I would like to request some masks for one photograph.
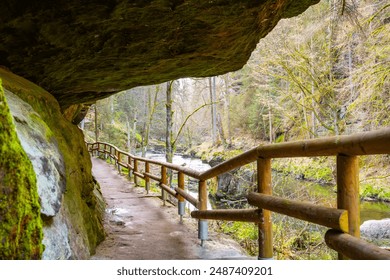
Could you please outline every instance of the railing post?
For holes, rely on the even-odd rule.
[[[160,184],[164,184],[165,186],[167,183],[167,168],[165,166],[161,166],[161,180]],[[163,202],[164,207],[166,204],[166,200],[167,196],[165,190],[161,188],[161,194]]]
[[[109,152],[110,163],[112,163],[112,148],[110,145],[110,154]]]
[[[180,194],[178,197],[178,213],[180,216],[180,223],[183,223],[183,217],[185,213],[185,200]],[[178,172],[178,188],[184,191],[185,182],[184,177],[184,173],[182,172]]]
[[[149,193],[150,187],[150,179],[146,174],[145,177],[145,186],[147,194]],[[145,162],[145,173],[149,173],[150,171],[150,167],[149,162]]]
[[[104,159],[107,160],[107,151],[106,153],[107,149],[107,144],[104,144]]]
[[[100,143],[98,143],[98,145],[97,149],[95,153],[95,156],[99,157],[100,155],[99,151],[100,149]]]
[[[117,153],[117,167],[120,175],[121,173],[121,169],[122,169],[120,164],[121,160],[121,154],[118,150]]]
[[[360,237],[360,215],[359,192],[359,173],[358,156],[351,156],[337,155],[337,208],[344,209],[348,211],[348,232],[349,234],[358,238]],[[339,259],[346,259],[340,253],[339,255]]]
[[[131,158],[132,157],[128,156],[128,176],[130,180],[132,173],[131,161]]]
[[[134,177],[134,183],[136,187],[138,184],[138,179],[135,173],[138,172],[138,162],[135,158],[134,161],[134,167],[133,165],[134,169],[133,171]]]
[[[267,210],[261,209],[260,216],[260,221],[258,225],[258,237],[259,253],[258,258],[259,260],[268,259],[273,259],[272,230],[271,211]],[[271,175],[271,158],[257,158],[257,177],[258,191],[259,193],[271,195],[272,194]]]
[[[207,210],[207,186],[206,181],[199,181],[198,194],[198,209],[201,210]],[[208,221],[206,220],[199,219],[198,222],[198,237],[201,241],[201,246],[205,245],[204,244],[204,241],[207,240],[208,236]]]

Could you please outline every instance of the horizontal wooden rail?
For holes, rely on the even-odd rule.
[[[307,140],[282,143],[270,144],[259,146],[231,159],[224,162],[204,172],[200,176],[200,180],[206,180],[235,169],[254,161],[259,157],[266,158],[310,157],[315,156],[333,156],[341,154],[346,155],[362,155],[385,154],[390,154],[390,128],[385,128],[376,131],[360,133],[344,136],[329,137]]]
[[[133,174],[136,176],[144,179],[145,177],[146,176],[142,173],[134,171]]]
[[[175,196],[176,198],[177,194],[177,193],[167,185],[165,184],[160,184],[159,186],[167,192],[173,196]]]
[[[351,236],[351,235],[334,230],[330,229],[325,235],[325,240],[327,245],[334,250],[338,252],[351,259],[362,260],[390,260],[390,251],[385,250],[358,238]]]
[[[216,210],[202,210],[204,211],[197,210],[191,212],[191,217],[201,219],[224,220],[229,221],[233,221],[252,222],[256,223],[260,222],[260,218],[259,213],[262,210],[254,209],[218,209]]]
[[[194,206],[195,206],[197,209],[199,204],[198,200],[183,190],[177,187],[175,187],[174,190],[189,202]]]
[[[348,233],[348,213],[346,210],[330,208],[322,206],[320,206],[305,202],[299,202],[264,194],[256,193],[250,193],[248,196],[248,200],[249,204],[256,206],[260,208],[269,210],[314,223],[343,231]]]
[[[145,175],[146,176],[156,181],[161,182],[161,177],[159,177],[153,174],[149,173],[144,173]]]

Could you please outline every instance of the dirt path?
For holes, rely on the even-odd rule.
[[[113,165],[109,165],[102,160],[96,158],[92,158],[94,176],[99,183],[107,205],[106,215],[104,221],[107,237],[98,247],[96,253],[91,259],[115,259],[142,260],[165,259],[248,259],[237,243],[223,235],[209,232],[209,239],[202,248],[197,237],[196,221],[187,214],[184,218],[184,223],[180,225],[176,207],[169,204],[163,206],[161,200],[154,194],[147,195],[143,188],[136,187],[114,169]]]

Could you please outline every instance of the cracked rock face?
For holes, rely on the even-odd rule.
[[[55,139],[52,135],[50,128],[42,121],[38,113],[35,112],[31,106],[9,91],[5,90],[6,96],[8,100],[11,111],[15,121],[17,132],[23,148],[32,162],[34,170],[36,174],[38,191],[41,207],[41,214],[47,217],[54,217],[58,212],[61,206],[62,200],[62,196],[66,186],[65,173],[65,166],[62,157]]]
[[[186,0],[44,0],[1,0],[0,5],[0,65],[5,66],[15,73],[36,83],[52,93],[58,100],[63,110],[73,104],[93,102],[118,91],[141,85],[154,84],[182,77],[199,77],[216,75],[239,69],[245,64],[260,38],[264,37],[277,23],[280,19],[297,15],[320,0],[216,0],[210,1]]]

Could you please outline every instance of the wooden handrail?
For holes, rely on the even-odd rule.
[[[206,180],[235,169],[244,165],[252,162],[259,158],[278,158],[301,157],[326,156],[335,156],[340,154],[345,155],[362,155],[385,154],[390,154],[390,128],[385,128],[376,131],[353,134],[353,135],[329,137],[308,140],[296,141],[263,145],[257,147],[224,162],[204,172],[200,176],[200,180]]]
[[[348,211],[341,209],[336,209],[313,204],[306,202],[300,202],[259,193],[253,193],[253,192],[248,195],[248,203],[252,205],[260,208],[269,210],[289,216],[321,225],[346,232],[348,232]]]
[[[325,239],[326,243],[329,247],[351,259],[362,260],[390,260],[390,251],[388,251],[351,235],[347,234],[332,229],[327,231],[325,235]]]
[[[123,151],[108,143],[98,142],[91,144],[87,142],[88,152],[96,151],[107,154],[115,159],[117,166],[129,167],[129,175],[133,172],[135,185],[137,185],[137,178],[143,178],[148,186],[149,178],[158,181],[161,189],[164,203],[166,199],[166,192],[178,198],[181,203],[186,200],[200,210],[191,212],[192,217],[198,218],[202,226],[199,230],[202,241],[208,237],[205,231],[205,220],[212,219],[253,222],[258,224],[259,234],[259,259],[269,259],[273,256],[271,211],[277,212],[303,220],[329,227],[333,230],[327,232],[325,239],[328,246],[340,253],[340,258],[388,259],[390,254],[373,245],[359,240],[359,211],[358,160],[357,155],[390,154],[390,127],[379,130],[344,136],[339,136],[274,144],[261,145],[228,160],[214,167],[202,172],[178,165],[139,157]],[[337,204],[339,209],[325,207],[302,202],[293,201],[272,196],[271,175],[271,158],[308,157],[315,156],[337,156]],[[252,193],[248,195],[248,202],[259,209],[221,210],[207,210],[207,180],[250,163],[257,161],[257,167],[258,193]],[[197,179],[199,183],[197,200],[184,190],[184,175]],[[179,180],[179,186],[172,189],[167,183],[167,169],[178,171]],[[161,167],[161,177],[152,174],[149,169],[151,163]],[[137,165],[141,162],[145,164],[145,172],[140,172]],[[127,162],[121,162],[123,155],[127,156]],[[370,253],[364,252],[370,249]],[[340,233],[342,231],[349,233]]]
[[[262,210],[254,209],[216,209],[218,210],[214,210],[192,211],[191,213],[191,217],[201,219],[223,220],[230,221],[238,221],[260,223],[260,211]]]

